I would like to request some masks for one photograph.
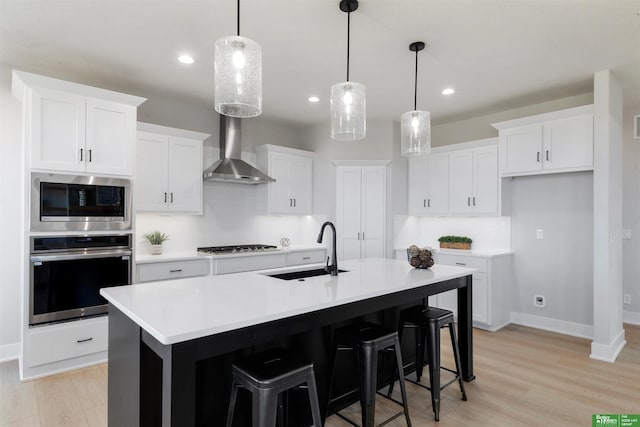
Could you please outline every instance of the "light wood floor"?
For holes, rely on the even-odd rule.
[[[428,391],[408,383],[409,402],[412,422],[414,427],[433,426],[445,427],[452,426],[590,426],[592,413],[640,413],[640,326],[625,325],[627,344],[614,365],[589,359],[590,341],[513,325],[495,333],[474,329],[474,368],[477,380],[466,384],[469,401],[461,401],[458,388],[453,384],[443,392],[440,423],[434,423]],[[100,365],[23,383],[19,383],[17,362],[0,363],[0,426],[107,426],[107,365]],[[380,419],[397,408],[381,398],[377,407]],[[334,415],[327,420],[326,427],[340,427],[349,425]],[[451,367],[450,348],[443,339],[443,364]],[[356,404],[344,411],[356,420],[359,415],[358,409]],[[405,426],[403,419],[397,419],[388,426]]]

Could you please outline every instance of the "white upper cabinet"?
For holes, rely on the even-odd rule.
[[[271,183],[258,185],[265,205],[268,214],[293,214],[304,215],[312,213],[312,189],[313,153],[306,151],[267,144],[256,148],[258,168],[276,181]]]
[[[25,105],[24,112],[25,133],[31,169],[98,174],[131,176],[133,172],[135,153],[135,133],[137,106],[146,99],[23,72],[13,71],[12,92]]]
[[[409,158],[409,180],[408,184],[409,190],[409,215],[444,215],[448,213],[449,207],[449,153],[442,153]]]
[[[202,213],[203,190],[202,170],[203,166],[202,153],[202,143],[211,135],[202,133],[143,123],[138,123],[137,160],[135,188],[135,194],[136,210],[144,212],[175,212],[197,214]]]
[[[449,156],[449,210],[451,214],[473,215],[498,214],[498,163],[496,146],[485,147],[451,152]]]
[[[589,170],[593,170],[593,105],[583,106],[535,116],[512,120],[493,124],[499,131],[500,176],[514,176]]]

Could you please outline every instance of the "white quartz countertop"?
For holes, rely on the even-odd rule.
[[[235,258],[266,255],[283,254],[315,250],[325,250],[325,246],[315,246],[311,247],[301,246],[291,247],[286,250],[281,249],[265,251],[246,252],[238,253],[213,254],[198,252],[198,250],[177,252],[166,252],[160,255],[153,255],[146,253],[137,253],[135,259],[136,264],[154,263],[161,262],[178,261],[196,259],[207,258],[214,259]]]
[[[282,271],[296,271],[325,267],[321,264],[213,276],[207,276],[100,289],[100,294],[160,342],[167,345],[332,307],[372,298],[472,274],[476,270],[456,266],[436,265],[426,270],[414,269],[406,261],[400,260],[370,258],[340,262],[339,269],[349,270],[334,277],[327,275],[308,278],[301,282],[297,280],[287,281],[264,275]]]

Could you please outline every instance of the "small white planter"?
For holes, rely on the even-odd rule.
[[[151,247],[151,254],[154,255],[158,255],[162,254],[162,244],[152,244]]]

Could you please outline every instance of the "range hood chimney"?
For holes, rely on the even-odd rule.
[[[260,184],[264,183],[275,182],[275,180],[241,159],[241,119],[237,118],[220,115],[220,159],[202,173],[204,181],[217,181],[233,183],[250,184]]]

